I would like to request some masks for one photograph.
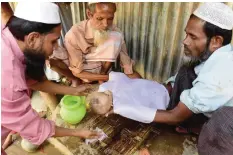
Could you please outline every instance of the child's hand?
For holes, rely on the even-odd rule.
[[[98,139],[101,135],[99,132],[95,131],[93,131],[85,129],[77,129],[75,135],[76,136],[81,137],[79,138],[90,139]]]

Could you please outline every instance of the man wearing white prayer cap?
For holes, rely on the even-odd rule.
[[[200,133],[198,143],[198,153],[201,155],[230,155],[233,151],[233,72],[232,68],[233,64],[233,48],[231,44],[233,24],[233,12],[231,8],[223,3],[203,3],[196,9],[190,17],[185,28],[186,36],[183,42],[184,46],[184,65],[193,65],[193,72],[197,75],[190,83],[192,88],[183,88],[182,82],[189,72],[185,72],[186,75],[181,76],[179,71],[175,78],[173,87],[171,91],[171,99],[169,105],[169,109],[165,110],[157,110],[154,118],[154,122],[159,123],[163,123],[176,125],[180,124],[187,125],[181,128],[176,128],[177,132],[187,133],[192,132],[198,134]],[[190,125],[196,120],[192,119],[198,114],[204,114],[209,121],[202,127],[196,128],[196,132]],[[148,149],[142,149],[139,154],[148,155],[150,148]],[[178,102],[173,102],[172,98],[175,96]],[[181,93],[174,94],[177,90]]]
[[[48,2],[19,2],[16,8],[14,15],[9,20],[6,26],[2,25],[1,42],[2,64],[2,83],[1,88],[2,92],[1,105],[1,139],[3,143],[10,131],[18,132],[23,138],[36,145],[39,145],[52,136],[77,136],[85,138],[89,138],[97,136],[98,133],[87,130],[68,129],[55,126],[54,122],[40,118],[38,114],[31,108],[30,102],[30,93],[28,87],[32,83],[32,79],[40,82],[38,83],[43,83],[44,71],[43,69],[46,58],[51,55],[53,50],[57,45],[57,40],[60,36],[61,27],[61,23],[59,15],[59,9],[56,4]],[[53,91],[45,88],[52,86],[45,83],[39,86],[46,91]],[[66,87],[57,87],[60,89],[66,89],[66,91],[71,91]],[[5,154],[4,151],[1,153]]]

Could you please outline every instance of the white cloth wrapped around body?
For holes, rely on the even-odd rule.
[[[167,108],[169,101],[169,95],[166,89],[163,85],[153,81],[142,79],[132,79],[128,78],[125,74],[117,72],[110,72],[109,77],[109,81],[101,84],[98,91],[103,92],[107,90],[111,91],[113,95],[113,109],[114,113],[115,113],[130,119],[145,123],[151,123],[154,119],[157,109],[165,110]]]

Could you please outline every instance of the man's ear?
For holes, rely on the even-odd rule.
[[[212,52],[216,51],[218,49],[223,46],[223,42],[224,40],[222,36],[215,36],[211,38],[210,45],[209,46],[209,50]]]
[[[40,39],[41,35],[37,32],[33,32],[29,33],[29,34],[25,36],[24,40],[26,44],[29,48],[33,48],[37,46],[38,48],[37,44],[41,43],[40,42]]]
[[[86,12],[88,19],[91,19],[93,16],[93,14],[88,8]]]

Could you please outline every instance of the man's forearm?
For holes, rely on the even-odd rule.
[[[73,73],[75,76],[81,79],[86,79],[92,81],[108,81],[109,76],[107,75],[96,74],[84,71],[82,71],[82,72],[77,74]]]
[[[58,137],[69,136],[77,136],[77,131],[72,129],[66,128],[64,128],[56,126],[55,129],[55,133],[54,137]]]
[[[47,80],[44,80],[46,81],[36,83],[36,84],[30,86],[31,89],[41,91],[48,93],[58,94],[69,95],[82,95],[82,93],[80,93],[79,88],[77,88],[66,86],[59,84],[57,84]]]
[[[187,108],[184,104],[180,102],[173,110],[157,110],[154,120],[154,122],[160,123],[171,124],[177,124],[182,122],[188,118],[193,114],[192,111]]]
[[[157,110],[156,115],[154,119],[154,122],[158,123],[171,124],[175,124],[179,123],[178,119],[174,116],[172,116],[172,112],[169,110],[170,111],[162,110]]]

